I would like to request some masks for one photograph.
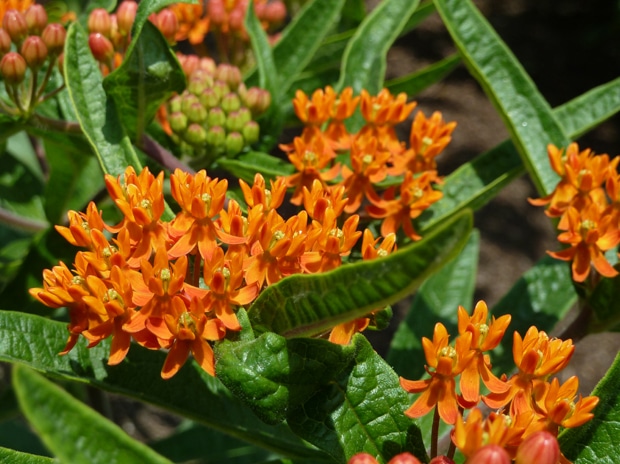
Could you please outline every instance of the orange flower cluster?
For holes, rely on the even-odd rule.
[[[408,103],[405,93],[394,96],[385,88],[376,97],[363,90],[360,96],[354,97],[350,87],[338,94],[329,86],[322,90],[315,91],[310,98],[301,91],[297,92],[293,104],[297,116],[305,125],[303,133],[290,145],[281,146],[298,172],[287,178],[287,186],[295,188],[292,200],[293,204],[301,204],[303,190],[317,180],[325,188],[344,188],[344,195],[347,199],[344,209],[346,213],[355,213],[363,206],[370,217],[382,219],[381,234],[386,236],[402,227],[407,236],[414,240],[420,239],[411,222],[427,208],[442,197],[442,193],[432,187],[441,181],[437,173],[435,157],[448,145],[456,123],[445,123],[437,111],[428,119],[422,111],[418,112],[412,125],[408,147],[398,139],[394,127],[405,120],[416,106],[415,102]],[[366,123],[357,133],[349,133],[344,122],[353,115],[358,105]],[[348,160],[342,163],[338,154],[348,153]],[[385,183],[390,185],[380,194],[376,191]]]
[[[138,174],[129,166],[122,179],[107,175],[105,181],[111,197],[124,216],[118,225],[108,226],[92,201],[85,213],[69,212],[69,227],[56,226],[59,233],[73,245],[87,249],[76,254],[73,271],[63,263],[43,272],[44,287],[30,290],[31,295],[47,306],[69,308],[69,338],[63,354],[72,349],[81,333],[93,347],[106,337],[112,337],[109,364],[119,364],[127,354],[131,339],[149,349],[170,349],[162,370],[162,378],[169,378],[177,372],[191,353],[204,370],[214,376],[214,357],[210,342],[223,339],[229,331],[241,330],[235,310],[250,304],[263,288],[291,274],[324,272],[339,267],[363,233],[357,230],[359,218],[352,215],[340,224],[339,219],[346,202],[342,195],[343,189],[324,190],[319,182],[303,192],[305,210],[286,220],[275,210],[282,204],[286,190],[285,179],[280,178],[267,184],[258,173],[252,186],[240,181],[247,206],[247,214],[235,200],[226,201],[227,181],[209,178],[204,170],[193,175],[177,170],[170,177],[171,194],[181,208],[172,221],[164,221],[163,173],[155,176],[145,169]],[[381,242],[365,230],[361,253],[367,260],[393,251],[394,243],[393,235]],[[334,328],[332,340],[339,343],[348,343],[352,335],[368,326],[368,319],[362,319]]]
[[[509,314],[487,322],[488,312],[486,304],[480,300],[471,316],[460,306],[458,313],[458,335],[454,347],[450,346],[446,329],[440,322],[436,325],[432,341],[426,338],[422,341],[427,363],[428,379],[414,381],[401,378],[401,386],[410,393],[422,393],[404,414],[413,418],[421,417],[436,407],[436,413],[444,422],[454,425],[452,437],[455,446],[468,458],[487,445],[496,445],[504,449],[513,460],[520,444],[531,435],[544,431],[557,436],[560,427],[578,427],[593,417],[592,410],[598,402],[597,396],[577,397],[578,377],[572,377],[562,384],[556,378],[550,379],[568,364],[574,350],[571,340],[550,339],[546,333],[531,327],[523,338],[518,333],[514,333],[513,354],[518,371],[511,377],[497,378],[490,370],[491,365],[487,353],[499,344],[510,321]],[[477,406],[481,400],[495,411],[485,418]],[[490,392],[481,396],[480,380]],[[456,392],[456,378],[459,374],[460,396]],[[465,420],[462,411],[466,409],[472,409]]]
[[[589,148],[581,151],[576,143],[571,143],[566,150],[548,145],[548,155],[552,168],[561,178],[554,191],[546,197],[529,201],[536,206],[547,205],[546,215],[559,218],[558,230],[564,231],[557,237],[560,242],[568,246],[559,252],[548,252],[552,257],[566,261],[572,261],[572,279],[577,282],[584,282],[591,273],[592,265],[597,273],[605,277],[615,277],[619,273],[607,260],[603,253],[617,246],[620,241],[620,176],[616,170],[620,158],[610,159],[607,154],[595,155]]]

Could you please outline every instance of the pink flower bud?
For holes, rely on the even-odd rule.
[[[19,54],[15,52],[10,52],[5,54],[0,62],[0,73],[7,84],[15,85],[21,83],[24,79],[27,65],[23,57]]]
[[[451,459],[446,456],[437,456],[431,460],[429,464],[455,464],[455,461]]]
[[[546,431],[540,431],[527,436],[524,440],[518,447],[516,457],[516,464],[528,464],[532,463],[541,464],[557,464],[560,456],[560,451],[557,439],[554,435]]]
[[[480,448],[467,459],[466,464],[511,464],[512,460],[506,451],[501,447],[497,445],[487,445]]]
[[[256,143],[259,139],[260,132],[260,128],[258,124],[254,121],[248,121],[243,127],[241,132],[246,142],[246,144],[250,145]]]
[[[7,53],[11,50],[11,39],[9,35],[4,29],[0,28],[0,55],[3,55]]]
[[[30,69],[39,69],[44,64],[47,59],[48,55],[47,47],[40,36],[29,36],[23,43],[21,49],[21,53]]]
[[[376,460],[370,455],[366,453],[359,453],[355,455],[351,457],[351,458],[348,462],[348,464],[378,464]]]
[[[89,46],[96,60],[102,63],[106,64],[110,62],[114,55],[114,48],[112,44],[109,39],[108,39],[100,33],[93,33],[89,35]]]
[[[34,4],[28,8],[24,14],[25,19],[27,24],[29,33],[33,35],[39,35],[43,30],[47,24],[48,18],[47,14],[43,6],[38,4]]]
[[[119,33],[125,36],[129,34],[134,23],[138,5],[135,1],[131,0],[124,0],[119,6],[116,13]]]
[[[245,145],[245,142],[242,135],[237,132],[232,132],[227,134],[226,138],[225,143],[226,154],[229,156],[233,156],[237,154],[242,151]]]
[[[252,87],[248,89],[245,95],[245,102],[246,106],[250,109],[253,115],[259,115],[265,112],[269,107],[271,103],[271,98],[270,93],[266,90],[256,87]]]
[[[7,11],[6,11],[2,21],[2,27],[9,35],[13,42],[19,45],[28,35],[28,25],[24,16],[20,11],[12,9]]]
[[[421,462],[414,456],[409,453],[402,453],[400,454],[395,456],[387,463],[390,464],[421,464]]]
[[[179,29],[179,25],[178,20],[176,14],[171,10],[166,8],[157,13],[155,24],[169,43],[174,44],[175,42],[175,37]]]
[[[90,14],[88,20],[88,28],[90,33],[99,33],[108,38],[110,37],[111,29],[111,18],[109,14],[105,9],[101,8],[95,8]]]
[[[216,79],[226,83],[232,91],[237,89],[242,80],[241,70],[235,66],[228,64],[224,63],[219,65],[218,64],[215,74]]]
[[[287,12],[286,7],[282,1],[276,0],[266,5],[264,15],[264,19],[268,22],[274,25],[278,25],[282,23],[286,18]]]
[[[207,14],[209,18],[212,25],[218,27],[225,23],[227,14],[225,8],[224,4],[222,0],[210,0],[207,4]]]
[[[61,24],[57,23],[51,23],[44,29],[41,36],[43,41],[48,48],[48,52],[52,55],[56,55],[60,54],[63,50],[66,37],[66,30]]]

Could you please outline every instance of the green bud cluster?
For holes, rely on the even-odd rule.
[[[270,106],[270,95],[268,91],[256,87],[246,88],[242,81],[240,69],[227,63],[216,66],[197,66],[188,73],[188,84],[186,90],[180,95],[175,96],[167,103],[167,121],[172,133],[173,140],[180,145],[183,152],[193,158],[196,167],[202,167],[220,156],[233,156],[239,153],[246,147],[258,141],[259,137],[259,125],[254,120]]]
[[[11,103],[1,102],[2,109],[9,114],[30,116],[37,105],[47,98],[44,92],[56,64],[61,62],[66,34],[64,27],[58,23],[48,23],[47,13],[42,5],[34,4],[23,12],[13,9],[7,10],[2,20],[0,31],[0,78],[4,83]]]

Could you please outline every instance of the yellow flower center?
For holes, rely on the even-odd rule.
[[[313,152],[311,151],[307,151],[304,153],[303,160],[305,165],[307,165],[314,166],[316,163],[318,159],[317,155]]]

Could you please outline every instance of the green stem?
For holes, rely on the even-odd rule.
[[[73,122],[48,118],[44,116],[37,114],[33,114],[29,121],[43,129],[50,129],[59,132],[74,134],[82,134],[82,130],[79,124]]]
[[[50,225],[46,222],[27,218],[18,215],[10,211],[0,208],[0,223],[4,224],[16,229],[34,232],[39,232],[47,229]]]
[[[438,410],[438,405],[435,408],[432,426],[431,441],[431,451],[430,455],[431,459],[437,456],[438,450],[439,428],[440,422],[440,418]]]

